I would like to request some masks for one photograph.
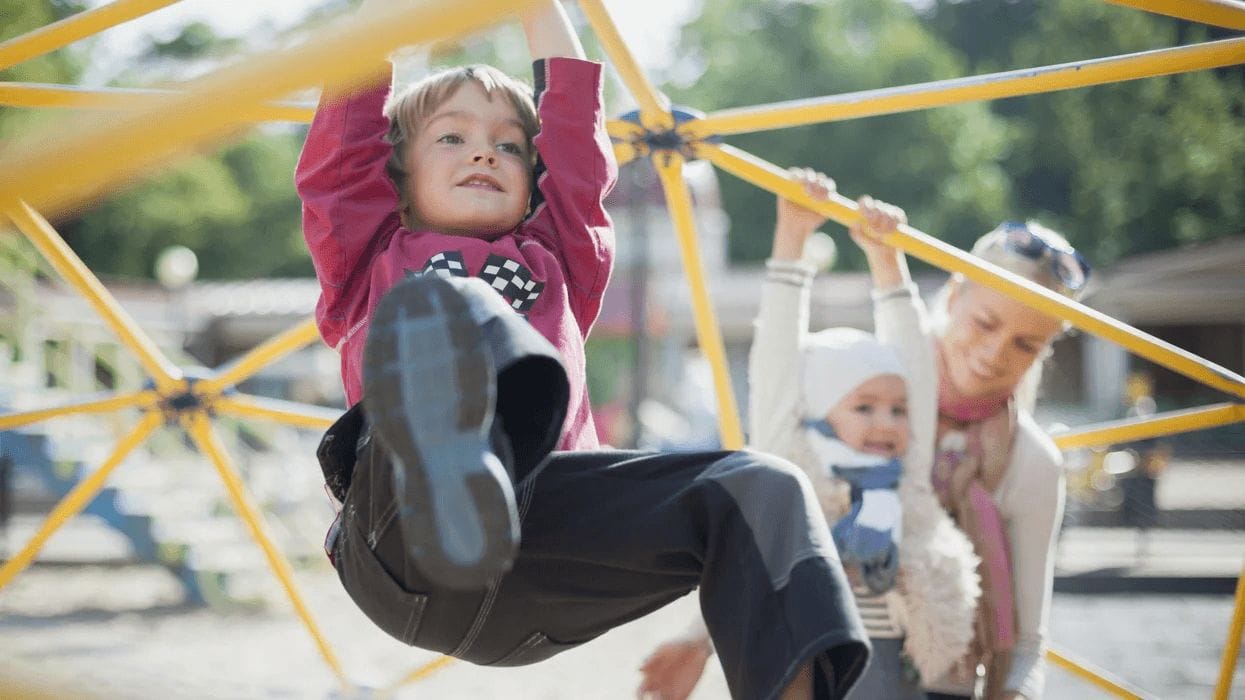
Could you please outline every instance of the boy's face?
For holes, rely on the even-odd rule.
[[[857,451],[893,458],[902,457],[906,452],[910,434],[908,421],[906,384],[900,376],[889,374],[876,376],[858,386],[827,413],[826,419],[840,440]]]
[[[478,83],[471,81],[462,86],[432,114],[409,144],[404,156],[409,175],[407,200],[412,206],[412,217],[419,227],[453,235],[488,237],[506,232],[516,227],[526,213],[530,197],[531,161],[524,132],[516,110],[504,96],[496,94],[492,100]]]

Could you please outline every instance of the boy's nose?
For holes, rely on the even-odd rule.
[[[478,153],[473,158],[473,162],[477,163],[484,162],[490,165],[494,165],[496,162],[496,157],[490,153]]]

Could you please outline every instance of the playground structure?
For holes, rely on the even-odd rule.
[[[269,120],[307,121],[313,107],[271,100],[316,84],[339,91],[365,80],[388,54],[402,46],[470,34],[530,4],[530,0],[429,0],[419,3],[396,3],[371,15],[350,18],[292,48],[269,52],[187,83],[182,91],[84,90],[68,86],[0,84],[0,105],[118,110],[124,113],[113,121],[85,120],[49,139],[19,144],[0,160],[0,208],[66,281],[82,294],[147,372],[150,386],[139,391],[0,416],[0,431],[72,414],[99,414],[130,408],[143,412],[140,422],[117,443],[111,455],[57,505],[31,540],[0,569],[1,588],[27,567],[58,528],[88,505],[127,456],[163,423],[180,425],[215,467],[239,516],[247,525],[329,667],[346,690],[352,685],[300,594],[292,573],[213,427],[214,415],[266,420],[299,427],[326,428],[336,416],[322,408],[240,394],[233,388],[278,358],[320,339],[311,318],[267,341],[229,365],[210,371],[186,371],[168,360],[44,219],[83,205],[196,145],[219,141],[245,123]],[[728,173],[817,210],[844,226],[859,217],[854,203],[838,195],[830,202],[813,202],[781,168],[720,141],[731,134],[876,115],[1245,64],[1245,37],[1039,68],[722,111],[698,118],[672,107],[639,68],[601,0],[578,2],[615,69],[639,105],[637,113],[607,124],[620,163],[650,157],[662,181],[690,287],[698,343],[713,368],[722,443],[733,450],[745,442],[721,338],[701,264],[689,192],[681,174],[687,159],[705,159]],[[997,290],[1231,397],[1228,403],[1085,427],[1055,438],[1063,450],[1142,439],[1245,421],[1245,378],[948,245],[907,225],[887,240],[910,255]],[[172,4],[177,0],[118,0],[0,44],[0,70],[37,56]],[[1229,0],[1109,0],[1115,4],[1245,31],[1245,3]],[[1228,698],[1245,620],[1245,576],[1240,580],[1214,698]],[[1142,697],[1123,683],[1051,649],[1050,661],[1119,697]],[[400,678],[390,689],[425,678],[452,660],[443,657]]]

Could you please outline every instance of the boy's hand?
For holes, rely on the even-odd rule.
[[[640,670],[644,677],[636,695],[641,700],[685,700],[690,696],[701,676],[708,659],[712,653],[709,643],[703,639],[682,639],[663,644],[644,661]]]
[[[788,260],[799,260],[802,256],[804,245],[811,234],[824,223],[827,217],[792,201],[784,198],[779,198],[777,204],[777,217],[772,254],[773,259]],[[790,172],[794,179],[802,183],[806,194],[814,200],[827,201],[836,190],[835,182],[822,173],[806,168],[792,168]]]
[[[532,59],[536,60],[555,57],[585,58],[585,52],[575,31],[559,0],[547,0],[536,4],[522,16],[522,22]]]
[[[850,237],[865,253],[876,289],[890,289],[907,283],[909,277],[903,252],[882,242],[883,238],[897,230],[899,226],[907,223],[906,213],[900,208],[864,195],[857,200],[861,216],[849,228]]]

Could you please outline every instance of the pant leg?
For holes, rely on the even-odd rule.
[[[485,665],[520,665],[534,663],[595,638],[611,628],[644,615],[701,586],[701,605],[734,698],[775,698],[803,663],[816,658],[822,697],[842,697],[864,667],[868,647],[850,592],[805,476],[784,461],[750,453],[652,454],[628,452],[557,453],[518,491],[523,537],[513,571],[483,592],[434,590],[412,565],[403,548],[383,456],[365,438],[345,508],[335,558],[345,589],[376,624],[399,640]]]

